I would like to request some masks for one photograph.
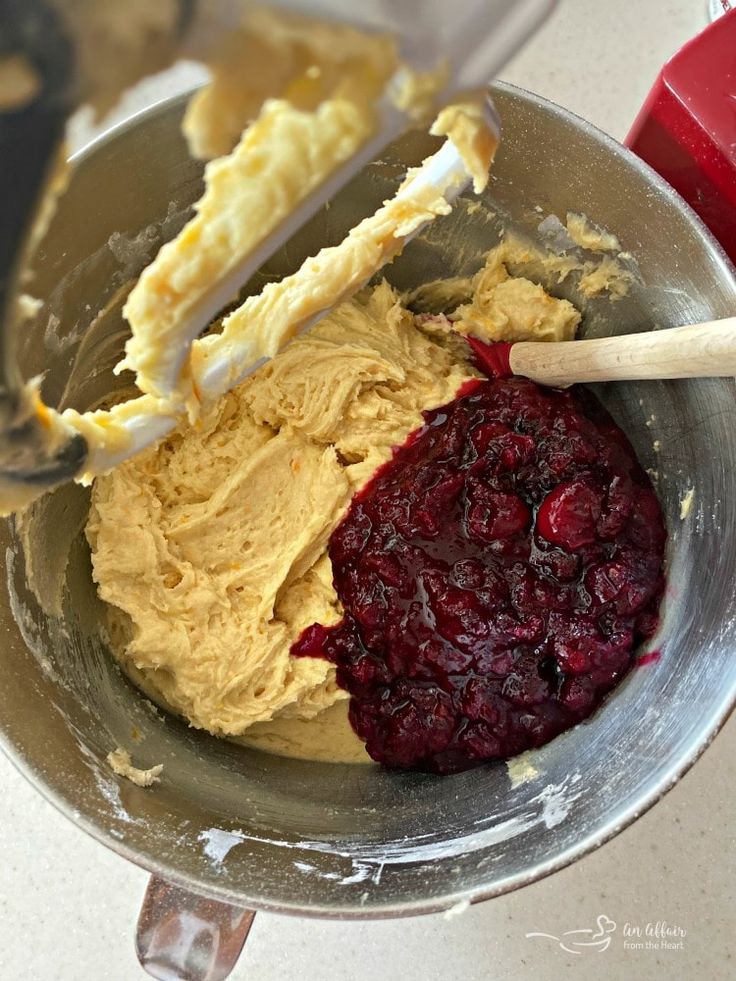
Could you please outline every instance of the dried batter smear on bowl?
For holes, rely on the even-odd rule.
[[[358,741],[346,724],[349,695],[353,722],[374,757],[391,765],[451,769],[537,745],[588,712],[629,665],[635,644],[653,628],[661,580],[661,515],[624,437],[613,426],[609,473],[600,462],[600,426],[583,422],[565,402],[569,428],[554,446],[532,420],[545,414],[518,397],[501,422],[482,406],[448,410],[478,398],[482,383],[461,335],[470,331],[484,339],[573,338],[580,316],[571,303],[548,296],[539,285],[508,275],[503,244],[492,250],[475,278],[452,286],[456,301],[450,316],[413,314],[386,282],[345,303],[211,408],[196,428],[185,424],[159,445],[96,480],[87,532],[100,596],[110,604],[110,633],[116,658],[148,693],[198,727],[298,755],[326,755],[314,735],[325,722],[329,757],[355,758]],[[432,429],[443,434],[454,411],[457,431],[424,476],[409,467],[399,497],[408,503],[450,479],[433,527],[381,516],[375,486]],[[461,600],[489,591],[477,578],[481,567],[498,588],[479,614],[494,630],[472,639],[462,618],[478,614]],[[378,537],[369,547],[351,532],[366,494],[374,501],[372,527]],[[452,588],[458,594],[454,634],[437,621],[439,594]],[[654,539],[644,544],[631,509],[644,500]],[[388,664],[390,677],[364,677],[358,668],[367,657]],[[391,703],[402,724],[380,730],[382,702]],[[463,454],[471,444],[488,465],[469,470]],[[378,636],[365,619],[366,609],[390,631]],[[370,578],[357,571],[362,556],[374,562]],[[339,656],[324,641],[342,631]],[[534,695],[525,683],[544,664]],[[638,565],[635,557],[647,550],[656,557]],[[561,501],[543,504],[556,487]],[[532,429],[520,432],[509,413]],[[426,631],[435,639],[435,651],[428,650]],[[579,495],[564,492],[577,479]],[[540,513],[549,537],[540,539]],[[544,424],[556,425],[549,405]],[[537,602],[548,614],[531,612]]]

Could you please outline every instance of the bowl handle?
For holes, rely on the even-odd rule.
[[[203,897],[153,876],[149,881],[137,923],[136,952],[141,966],[152,977],[169,981],[220,981],[228,977],[236,963],[251,927],[256,912]]]

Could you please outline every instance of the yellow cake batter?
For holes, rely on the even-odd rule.
[[[346,726],[345,693],[336,686],[333,666],[319,659],[292,658],[288,650],[303,628],[314,622],[333,623],[341,617],[325,546],[354,494],[421,421],[421,411],[451,400],[463,382],[474,375],[455,331],[489,337],[571,339],[580,318],[572,304],[548,296],[539,286],[507,274],[503,245],[492,251],[477,276],[457,286],[456,324],[413,316],[386,282],[344,304],[208,410],[195,428],[184,423],[165,441],[96,480],[87,532],[100,596],[112,605],[110,633],[115,654],[149,693],[197,726],[219,735],[244,736],[253,725],[252,740],[276,752],[322,757],[327,741],[331,757],[352,758],[362,752]],[[314,739],[315,726],[304,723],[329,708],[325,740]]]

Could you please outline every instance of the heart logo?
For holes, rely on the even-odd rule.
[[[598,930],[594,937],[604,936],[609,933],[612,933],[616,928],[616,922],[605,915],[602,914],[597,917],[597,921]]]

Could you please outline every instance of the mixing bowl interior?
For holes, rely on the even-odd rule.
[[[21,522],[3,528],[9,587],[2,599],[0,722],[8,751],[32,781],[76,822],[128,858],[183,884],[244,905],[351,917],[426,911],[510,889],[561,866],[613,834],[660,796],[706,745],[730,710],[736,691],[734,569],[734,512],[730,499],[736,453],[736,393],[731,380],[605,385],[597,392],[653,471],[669,525],[669,584],[656,646],[662,655],[633,670],[595,717],[532,754],[533,771],[517,782],[503,763],[444,778],[368,767],[299,762],[266,755],[200,733],[151,706],[118,670],[99,635],[101,605],[95,596],[87,547],[81,534],[90,495],[84,488],[67,487],[39,502]],[[733,314],[736,280],[717,245],[672,191],[626,151],[572,115],[521,91],[499,84],[495,97],[504,122],[504,140],[481,208],[469,197],[386,270],[387,279],[403,288],[441,276],[471,272],[506,227],[538,239],[541,219],[578,210],[616,233],[635,260],[639,279],[616,304],[604,298],[584,303],[584,332],[594,334],[643,330]],[[120,309],[134,278],[163,242],[181,227],[201,189],[201,167],[189,159],[178,129],[184,102],[175,100],[137,117],[90,147],[81,157],[39,255],[34,290],[49,301],[19,337],[19,359],[25,376],[44,372],[43,395],[53,403],[87,409],[121,384],[110,374],[126,336]],[[411,134],[368,168],[266,265],[248,289],[296,268],[302,258],[343,234],[391,194],[406,165],[418,163],[436,144],[425,135]],[[104,756],[118,744],[128,748],[139,765],[164,764],[163,780],[147,791],[112,775]],[[580,302],[573,283],[551,284],[551,291]],[[680,520],[681,499],[694,487],[690,516]]]

